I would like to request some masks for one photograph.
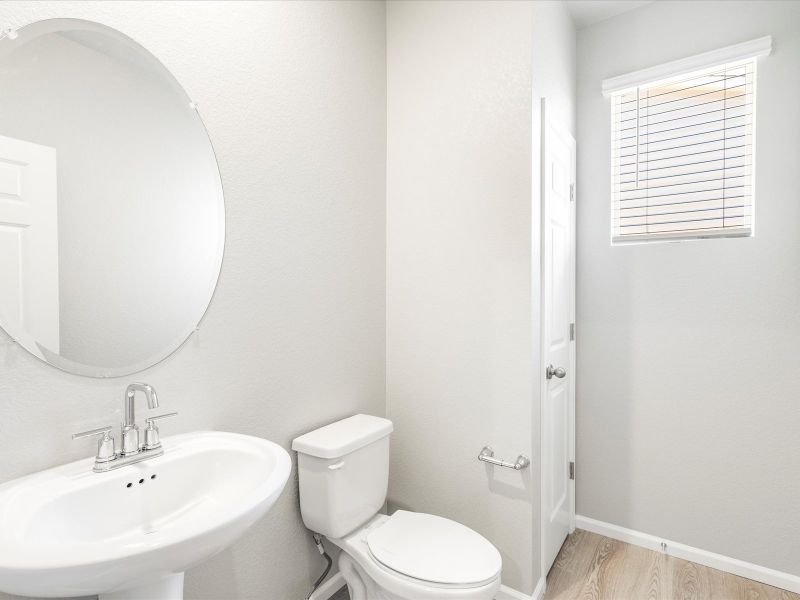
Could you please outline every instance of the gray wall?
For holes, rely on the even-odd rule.
[[[163,429],[167,433],[213,428],[262,436],[288,447],[295,435],[354,412],[384,414],[385,190],[385,9],[383,3],[173,3],[15,2],[0,3],[0,24],[13,27],[47,17],[75,17],[96,20],[129,34],[160,58],[197,101],[218,154],[227,205],[227,245],[220,284],[200,335],[163,363],[136,377],[156,386],[164,408],[181,412]],[[71,432],[120,421],[123,390],[129,379],[95,380],[60,373],[6,343],[0,339],[0,482],[91,454],[91,441],[70,442]],[[323,565],[301,523],[294,478],[271,512],[232,548],[187,575],[187,598],[264,598],[286,600],[303,597]]]
[[[800,456],[797,445],[800,418],[798,352],[800,333],[800,168],[800,109],[800,2],[678,2],[657,2],[579,32],[578,41],[578,370],[577,513],[790,573],[800,574]],[[755,217],[757,234],[751,239],[726,239],[609,247],[609,160],[610,146],[609,103],[600,93],[601,79],[769,34],[774,36],[774,54],[761,60],[758,66]]]

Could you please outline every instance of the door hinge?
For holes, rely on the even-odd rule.
[[[570,200],[571,202],[575,201],[575,184],[573,183],[571,184],[570,185]]]
[[[570,341],[574,341],[575,339],[575,323],[570,323],[570,327],[569,334]]]
[[[569,479],[574,481],[575,477],[575,463],[570,461],[569,466]]]

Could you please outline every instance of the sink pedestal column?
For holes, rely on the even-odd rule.
[[[147,583],[137,587],[128,589],[99,595],[98,600],[183,600],[184,573],[179,573],[157,581]]]

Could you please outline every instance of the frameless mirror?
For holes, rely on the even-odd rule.
[[[54,19],[33,23],[0,40],[0,324],[15,341],[39,358],[65,371],[99,377],[127,375],[155,364],[177,349],[197,327],[213,295],[220,269],[224,242],[224,205],[219,172],[209,138],[193,103],[171,73],[147,50],[120,32],[96,23],[71,19]]]

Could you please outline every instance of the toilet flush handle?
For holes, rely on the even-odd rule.
[[[338,470],[342,468],[344,466],[345,462],[344,460],[340,460],[328,466],[329,471],[330,470]]]

